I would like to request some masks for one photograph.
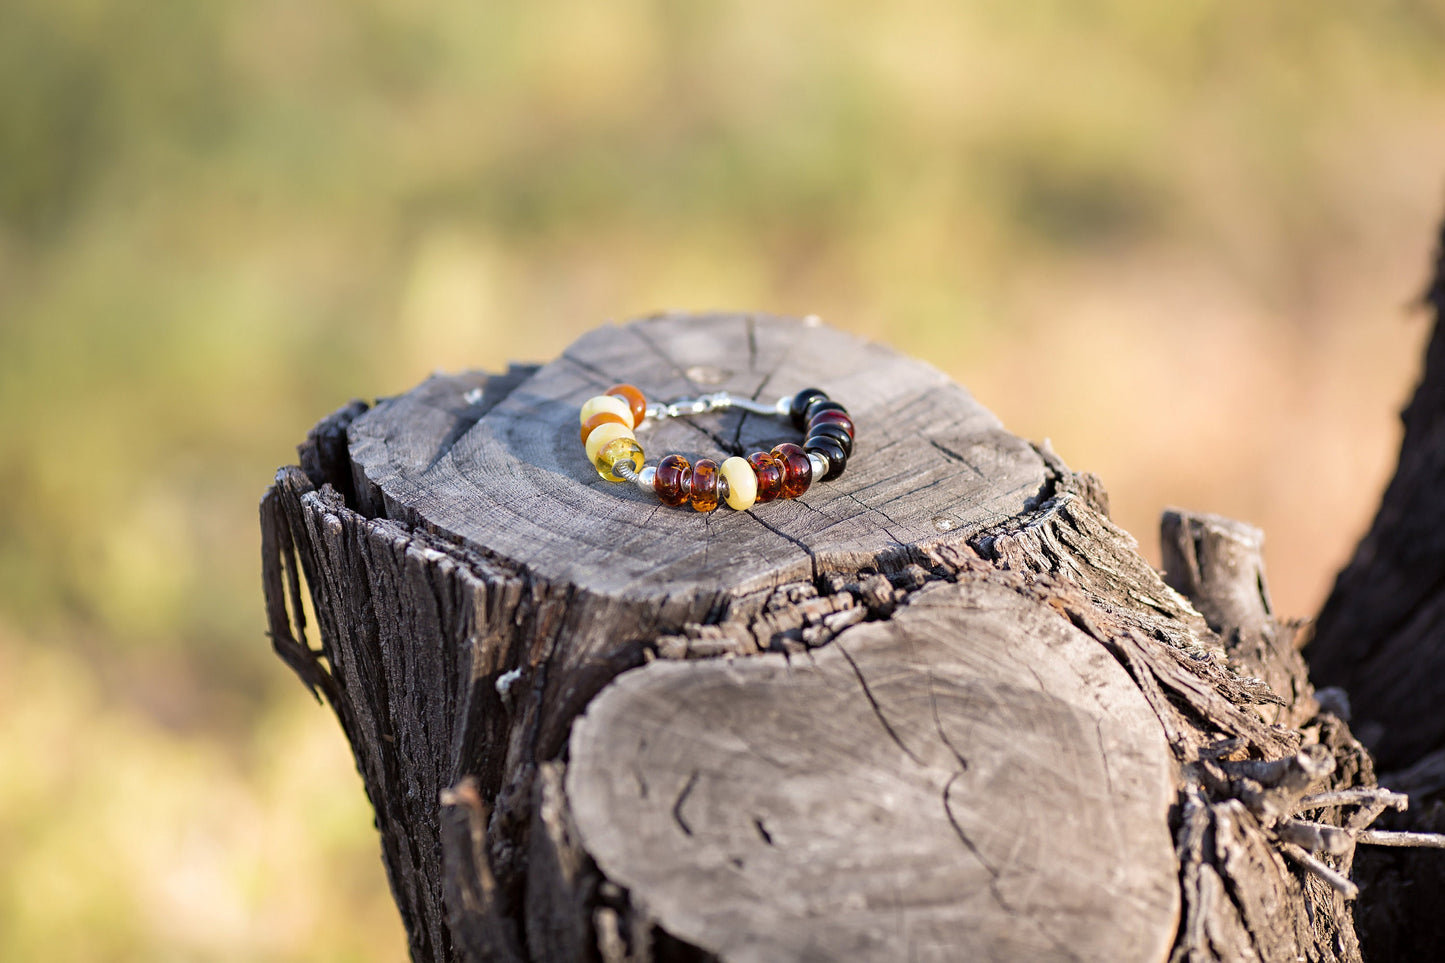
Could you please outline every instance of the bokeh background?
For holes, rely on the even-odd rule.
[[[1119,519],[1155,558],[1157,514],[1166,503],[1226,513],[1264,526],[1276,606],[1291,616],[1314,613],[1387,480],[1428,323],[1416,308],[1445,202],[1445,6],[1438,2],[1221,4],[1200,0],[753,2],[386,0],[0,0],[0,960],[400,960],[406,953],[361,787],[335,722],[269,654],[260,601],[257,498],[311,423],[350,398],[401,392],[432,371],[548,359],[590,326],[663,308],[736,308],[812,314],[928,359],[967,385],[1017,433],[1051,442],[1070,465],[1103,476]]]

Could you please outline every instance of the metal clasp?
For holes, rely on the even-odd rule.
[[[778,405],[767,405],[745,398],[736,398],[724,391],[702,395],[696,398],[684,398],[664,404],[648,406],[646,416],[648,420],[662,421],[670,418],[689,417],[734,407],[756,414],[775,415],[779,413]]]

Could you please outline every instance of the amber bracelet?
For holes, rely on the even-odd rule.
[[[713,511],[723,501],[739,512],[779,497],[794,498],[806,492],[813,481],[831,479],[842,473],[853,450],[854,425],[845,408],[817,388],[807,388],[770,406],[720,392],[651,407],[637,387],[620,383],[587,400],[581,408],[581,437],[588,457],[602,478],[614,482],[632,482],[670,507],[688,504],[698,512]],[[725,459],[721,464],[705,458],[692,465],[681,454],[668,454],[654,467],[645,465],[645,455],[633,432],[647,423],[730,408],[786,419],[804,435],[804,444],[782,443],[769,450]]]

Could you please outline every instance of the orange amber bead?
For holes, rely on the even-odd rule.
[[[696,511],[707,512],[715,510],[718,505],[718,464],[710,459],[700,459],[693,467],[689,487],[689,499],[692,506]]]
[[[593,429],[607,423],[615,423],[630,429],[634,426],[628,424],[623,416],[613,412],[599,412],[582,424],[580,431],[581,441],[585,444]]]
[[[747,460],[757,476],[757,490],[756,501],[760,503],[770,501],[778,497],[782,492],[783,471],[781,463],[769,453],[760,451],[748,455]]]
[[[660,502],[671,507],[679,506],[688,501],[690,494],[691,466],[686,458],[677,454],[670,454],[663,458],[657,466],[653,485]]]
[[[812,467],[804,449],[794,443],[783,443],[774,447],[771,453],[782,466],[782,496],[786,498],[795,498],[808,490],[812,479]]]
[[[633,419],[633,427],[640,426],[645,417],[647,404],[645,397],[639,389],[629,384],[619,384],[609,387],[604,394],[618,397],[624,399],[630,407]]]

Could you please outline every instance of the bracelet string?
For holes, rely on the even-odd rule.
[[[795,498],[807,491],[813,482],[841,476],[853,451],[854,424],[843,406],[816,388],[806,388],[769,405],[719,392],[652,406],[634,385],[618,384],[587,400],[580,409],[581,437],[587,456],[603,479],[612,482],[630,482],[672,507],[687,505],[700,512],[714,511],[723,502],[738,512],[777,498]],[[727,458],[720,464],[704,457],[693,464],[680,454],[667,454],[655,466],[649,465],[634,432],[646,425],[680,417],[689,417],[730,408],[784,419],[805,436],[802,444],[782,443],[769,450]]]

